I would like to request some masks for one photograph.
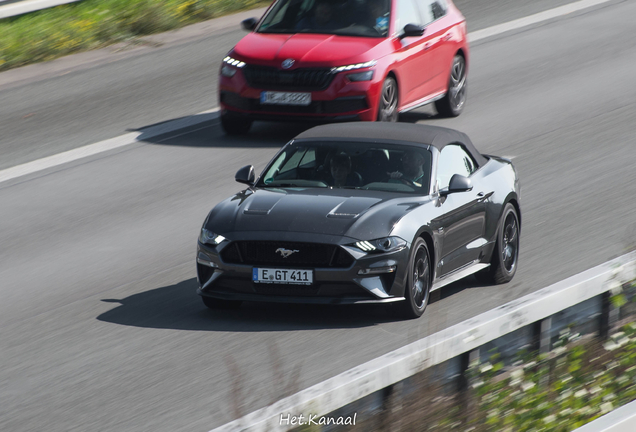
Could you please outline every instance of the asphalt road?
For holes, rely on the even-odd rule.
[[[454,127],[469,134],[481,152],[512,156],[522,179],[522,228],[520,266],[516,277],[508,286],[477,286],[473,280],[449,286],[418,321],[394,322],[381,307],[326,307],[246,304],[239,312],[208,312],[195,293],[194,249],[198,230],[209,208],[241,187],[232,180],[237,168],[251,162],[261,169],[280,145],[307,126],[258,123],[250,135],[241,139],[224,138],[216,121],[0,184],[0,430],[15,431],[204,431],[271,402],[286,392],[305,387],[479,313],[618,256],[636,242],[636,172],[636,89],[628,83],[636,67],[636,41],[626,37],[633,29],[636,3],[618,2],[473,44],[467,109],[458,119],[438,120],[425,108],[402,119]],[[232,31],[157,49],[144,48],[110,62],[99,59],[66,75],[51,77],[51,72],[0,88],[1,168],[120,134],[126,130],[212,108],[214,61],[242,34]],[[474,21],[492,26],[492,15],[511,20],[516,5],[502,2],[509,12],[476,9]],[[216,54],[205,57],[197,52],[210,52],[213,39]]]

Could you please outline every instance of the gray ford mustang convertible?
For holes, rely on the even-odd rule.
[[[218,204],[209,214],[199,235],[197,255],[198,291],[209,308],[232,308],[244,301],[339,304],[352,303],[391,303],[404,317],[413,318],[423,314],[432,291],[472,274],[483,282],[504,283],[511,280],[517,269],[520,224],[519,183],[515,169],[509,160],[480,154],[464,133],[440,127],[397,123],[351,123],[315,127],[299,135],[280,150],[257,179],[252,166],[243,167],[236,173],[236,180],[247,185],[246,189]]]

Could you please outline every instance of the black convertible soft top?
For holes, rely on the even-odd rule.
[[[304,132],[297,136],[296,139],[306,139],[335,138],[351,140],[361,139],[380,143],[384,141],[402,141],[406,143],[412,143],[435,146],[440,152],[447,144],[460,143],[469,152],[477,164],[481,167],[488,160],[478,152],[466,134],[452,129],[435,126],[404,123],[364,122],[331,124],[315,127]]]

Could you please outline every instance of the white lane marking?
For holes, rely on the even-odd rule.
[[[468,38],[470,43],[493,36],[501,34],[509,31],[518,29],[555,18],[611,1],[612,0],[583,0],[572,3],[525,17],[476,31],[469,33]]]
[[[142,132],[134,132],[58,154],[9,168],[0,171],[0,183],[23,176],[117,148],[136,143],[155,136],[198,124],[218,117],[219,107],[186,118],[168,122],[147,129]],[[523,18],[473,32],[468,35],[469,41],[473,42],[557,17],[608,2],[613,0],[583,0],[552,9]]]
[[[218,117],[219,108],[205,111],[195,115],[149,127],[141,132],[132,132],[116,137],[43,158],[9,168],[0,171],[0,183],[26,175],[74,161],[90,156],[139,142],[142,142],[153,137],[200,124]]]

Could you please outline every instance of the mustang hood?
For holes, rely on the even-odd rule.
[[[206,223],[207,228],[217,233],[225,235],[234,232],[261,231],[298,232],[371,239],[389,235],[393,226],[400,218],[414,207],[407,202],[414,198],[391,198],[388,194],[379,192],[355,190],[307,189],[303,190],[258,190],[254,192],[246,190],[219,204],[211,212]]]
[[[273,63],[278,67],[285,59],[294,59],[297,66],[337,66],[369,60],[371,58],[359,59],[360,55],[364,54],[382,42],[382,38],[355,37],[320,34],[269,34],[253,32],[244,37],[235,47],[233,52],[248,63],[253,60],[259,63]]]

